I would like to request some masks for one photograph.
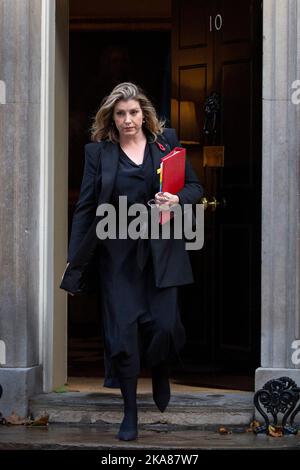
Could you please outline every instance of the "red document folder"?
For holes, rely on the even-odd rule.
[[[186,153],[186,149],[179,147],[175,147],[170,153],[161,159],[162,182],[161,187],[161,192],[168,192],[172,194],[175,194],[180,191],[184,187],[185,181],[185,171]],[[160,215],[160,223],[163,224],[170,220],[173,216],[172,211],[162,211]]]

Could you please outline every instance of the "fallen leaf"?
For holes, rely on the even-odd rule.
[[[253,432],[256,428],[261,426],[261,423],[259,421],[255,420],[251,421],[248,428],[246,428],[245,432]]]
[[[282,437],[283,435],[283,430],[281,426],[275,426],[269,425],[268,428],[268,434],[273,437]]]
[[[55,393],[66,393],[67,391],[67,389],[65,385],[61,385],[63,386],[58,387],[55,389],[54,390]]]
[[[44,415],[34,420],[27,423],[28,426],[48,426],[49,419],[49,415]]]
[[[226,428],[224,427],[220,427],[218,430],[219,434],[224,434],[222,435],[227,434],[231,434],[232,432]]]
[[[11,415],[5,418],[6,422],[6,424],[15,425],[22,425],[26,424],[28,420],[26,418],[22,418],[13,411]]]
[[[58,387],[55,389],[54,390],[55,393],[59,393],[76,392],[80,392],[80,390],[79,390],[68,388],[69,387],[68,383],[67,383],[63,385]]]
[[[250,427],[253,428],[255,428],[261,426],[261,423],[259,422],[260,421],[254,420],[250,423]]]

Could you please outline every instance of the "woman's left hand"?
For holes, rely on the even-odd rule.
[[[168,192],[160,192],[155,194],[155,200],[158,205],[162,205],[170,207],[175,204],[178,204],[179,202],[179,197],[176,195],[172,194]]]

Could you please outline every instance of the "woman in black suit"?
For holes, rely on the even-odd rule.
[[[124,403],[124,416],[118,435],[120,440],[132,440],[137,438],[137,413],[136,396],[137,382],[142,360],[152,370],[153,399],[161,412],[165,411],[170,398],[168,367],[171,359],[178,358],[185,341],[185,333],[180,318],[177,299],[177,286],[193,282],[191,267],[183,239],[125,239],[116,237],[97,240],[100,252],[97,262],[99,285],[101,296],[107,367],[107,384],[110,379],[118,378]],[[156,173],[162,157],[179,144],[174,129],[164,129],[164,123],[158,119],[154,107],[142,91],[134,84],[126,82],[117,85],[103,101],[95,117],[92,129],[92,143],[85,145],[86,159],[80,195],[75,208],[68,254],[68,265],[64,275],[65,289],[74,292],[87,262],[86,253],[90,252],[91,236],[95,243],[95,218],[97,205],[110,202],[119,211],[119,196],[127,196],[127,208],[136,203],[143,203],[146,208],[148,200],[154,197],[157,204],[173,205],[194,204],[199,202],[202,192],[200,183],[190,164],[186,163],[185,186],[178,194],[159,193],[159,178]]]

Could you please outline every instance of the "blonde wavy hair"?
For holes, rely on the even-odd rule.
[[[99,141],[107,139],[115,143],[119,142],[119,133],[113,121],[113,115],[115,104],[121,100],[128,100],[132,99],[138,101],[142,110],[144,119],[143,126],[144,131],[148,132],[153,139],[153,141],[157,141],[157,136],[163,132],[165,121],[158,118],[156,111],[150,100],[146,96],[141,88],[130,82],[124,82],[117,85],[108,96],[104,98],[95,116],[91,129],[91,137],[93,141]]]

